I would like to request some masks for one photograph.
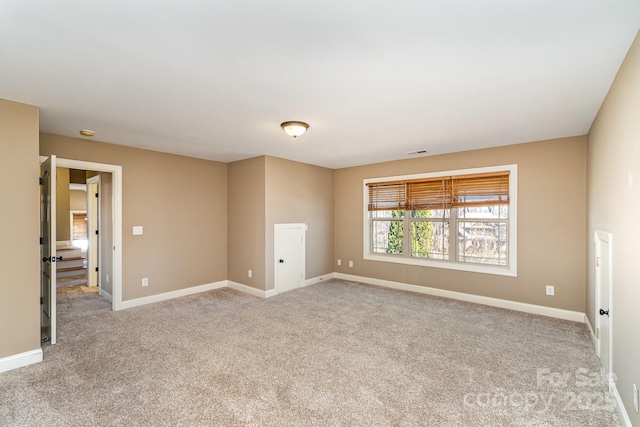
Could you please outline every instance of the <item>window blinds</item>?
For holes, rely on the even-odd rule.
[[[505,205],[509,203],[509,171],[503,172],[443,177],[401,181],[371,183],[367,184],[369,192],[368,211],[393,210],[411,210],[448,209],[458,207]]]
[[[86,214],[79,214],[73,213],[73,240],[83,239],[87,239],[87,218]]]

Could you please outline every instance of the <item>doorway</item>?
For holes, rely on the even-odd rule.
[[[105,164],[52,157],[40,157],[43,168],[47,165],[55,171],[56,167],[94,171],[102,173],[110,178],[111,184],[111,193],[109,199],[111,207],[111,220],[108,225],[110,241],[108,248],[112,255],[110,267],[104,271],[107,281],[111,283],[111,289],[110,298],[113,310],[118,310],[122,308],[122,167],[118,165]],[[48,172],[49,179],[43,180],[43,196],[41,201],[42,235],[46,237],[43,247],[43,263],[41,267],[41,276],[47,278],[42,283],[41,296],[44,301],[43,306],[43,311],[48,313],[48,319],[41,319],[41,326],[47,329],[52,344],[55,344],[56,330],[56,305],[55,276],[45,264],[57,259],[55,237],[56,181],[52,172]],[[47,242],[46,236],[50,236],[53,231],[53,237]],[[44,188],[45,181],[48,185]]]
[[[601,361],[602,365],[609,380],[609,384],[610,390],[612,385],[612,335],[612,272],[611,268],[612,254],[612,234],[599,230],[595,232],[595,257],[596,298],[595,305],[596,343],[596,352]]]
[[[305,274],[305,240],[306,224],[300,223],[294,223],[292,224],[275,224],[274,229],[274,257],[275,261],[274,272],[274,283],[276,291],[280,293],[299,288],[304,286]]]

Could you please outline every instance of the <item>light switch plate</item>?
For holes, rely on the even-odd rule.
[[[133,235],[143,235],[143,226],[133,226]]]

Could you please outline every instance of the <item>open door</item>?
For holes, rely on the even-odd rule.
[[[56,157],[53,155],[42,163],[41,194],[41,233],[42,237],[41,268],[41,320],[42,342],[48,341],[52,344],[56,343],[56,246]]]
[[[88,286],[91,287],[98,286],[99,282],[99,272],[100,256],[99,252],[100,244],[99,240],[100,238],[100,197],[100,175],[90,178],[86,180],[87,189],[86,194],[87,200],[86,204],[87,208],[87,218],[88,258],[87,270]]]

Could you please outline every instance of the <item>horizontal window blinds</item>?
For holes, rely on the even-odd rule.
[[[509,203],[509,172],[498,174],[486,174],[457,177],[452,177],[452,186],[453,204],[457,207],[467,207],[495,205],[504,205]]]
[[[369,211],[392,210],[404,210],[406,203],[406,187],[405,182],[397,183],[382,183],[369,186]]]
[[[374,183],[367,184],[369,191],[368,211],[391,210],[411,210],[448,209],[458,207],[466,207],[496,205],[505,205],[509,203],[509,172],[454,176],[401,181]]]
[[[451,195],[450,180],[443,178],[432,180],[408,181],[406,185],[408,194],[406,206],[406,210],[450,209],[452,200]]]
[[[86,214],[79,214],[73,213],[73,240],[83,239],[87,239],[87,218]]]

